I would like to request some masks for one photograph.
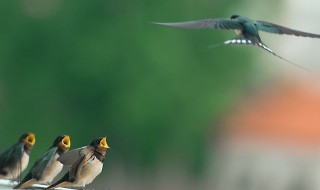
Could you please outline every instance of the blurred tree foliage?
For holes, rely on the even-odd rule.
[[[212,131],[214,119],[237,97],[249,79],[250,67],[249,51],[233,47],[206,48],[234,36],[231,32],[203,30],[184,30],[162,27],[149,22],[169,22],[189,20],[211,17],[229,17],[226,7],[238,3],[230,0],[218,0],[214,1],[168,0],[157,1],[137,0],[102,0],[80,1],[46,0],[0,1],[0,94],[1,112],[0,116],[1,134],[5,137],[0,140],[2,150],[14,142],[25,131],[36,132],[37,141],[32,160],[39,156],[49,146],[58,134],[70,134],[73,148],[86,145],[95,137],[109,134],[110,157],[113,162],[124,162],[128,166],[135,165],[153,168],[160,159],[170,152],[179,160],[184,161],[192,170],[201,168],[204,162],[208,133]]]

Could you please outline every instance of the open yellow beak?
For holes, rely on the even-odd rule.
[[[104,137],[100,142],[100,146],[101,146],[107,149],[110,148],[107,143],[106,141],[106,137]]]
[[[61,142],[66,148],[70,148],[71,144],[70,138],[68,135],[64,137]]]
[[[27,143],[33,146],[35,143],[35,139],[36,141],[35,136],[33,133],[31,133],[27,136],[26,141]]]

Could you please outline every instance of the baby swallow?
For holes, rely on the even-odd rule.
[[[51,183],[55,177],[59,174],[63,167],[63,163],[62,165],[58,160],[57,162],[57,158],[69,150],[70,146],[70,137],[66,135],[61,135],[56,138],[53,144],[44,154],[40,159],[38,159],[25,177],[14,189],[23,189],[32,185],[36,183],[51,184]]]
[[[320,34],[314,34],[296,30],[292,29],[272,23],[264,21],[260,21],[252,20],[248,18],[237,15],[233,15],[230,19],[226,18],[219,18],[207,19],[192,21],[172,23],[154,23],[157,24],[173,27],[194,29],[201,28],[215,29],[230,30],[235,30],[237,36],[230,40],[225,41],[224,44],[229,44],[252,45],[256,45],[262,48],[272,54],[290,63],[302,68],[307,69],[299,65],[298,65],[287,60],[278,55],[266,45],[262,42],[259,35],[259,31],[267,32],[277,34],[283,34],[314,38],[320,38]]]
[[[90,184],[94,180],[96,176],[100,174],[102,170],[106,152],[109,147],[106,141],[106,137],[102,137],[92,141],[90,145],[70,151],[64,154],[57,159],[63,164],[71,167],[67,173],[58,181],[47,188],[50,189],[61,187],[85,187],[85,185]]]
[[[35,143],[35,135],[32,133],[27,133],[25,134],[24,134],[20,137],[18,142],[8,149],[2,153],[0,155],[0,178],[13,180],[17,179],[26,168],[28,164],[29,160],[29,155]]]

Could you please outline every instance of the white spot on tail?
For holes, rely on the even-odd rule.
[[[273,51],[265,45],[261,43],[259,43],[259,46],[272,53],[273,53]]]
[[[252,41],[248,40],[249,39],[245,39],[241,38],[243,39],[234,39],[225,41],[224,44],[245,44],[243,45],[248,44],[252,44]]]

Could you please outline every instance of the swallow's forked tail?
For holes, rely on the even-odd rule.
[[[262,42],[258,42],[257,45],[263,49],[267,51],[277,57],[287,62],[288,63],[289,63],[295,66],[301,68],[299,69],[303,69],[307,71],[310,71],[310,69],[303,66],[290,61],[284,58],[277,54],[269,48],[264,44]]]
[[[292,62],[284,58],[277,54],[272,50],[265,45],[265,44],[260,41],[262,40],[257,39],[253,39],[251,40],[246,38],[242,36],[237,36],[236,38],[229,40],[225,41],[224,44],[228,44],[245,45],[256,45],[267,51],[277,57],[295,66],[305,70],[309,71],[311,70],[303,66]]]

